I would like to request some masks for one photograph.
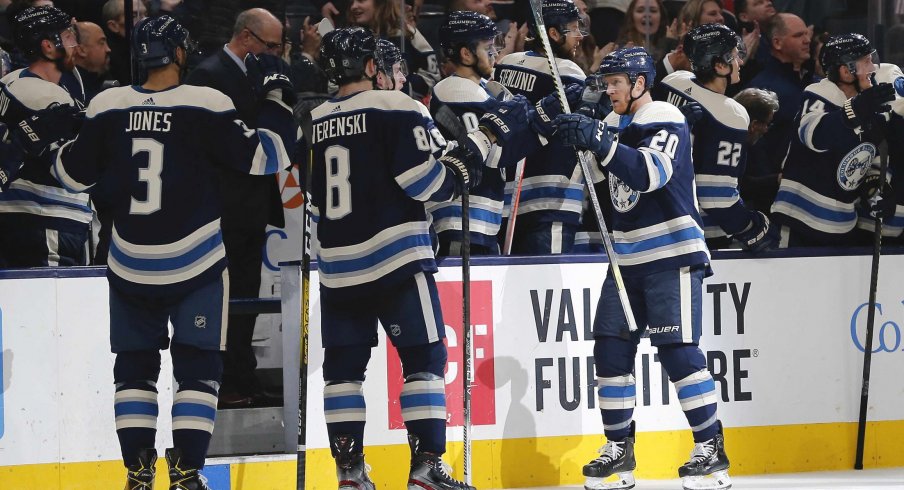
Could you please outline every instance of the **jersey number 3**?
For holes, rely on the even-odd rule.
[[[130,207],[130,214],[137,215],[149,215],[161,209],[162,197],[162,183],[161,176],[164,158],[164,147],[162,143],[153,139],[145,138],[134,138],[132,142],[132,157],[142,153],[147,153],[148,163],[146,167],[138,167],[138,180],[145,183],[147,188],[146,199],[142,201],[132,197]]]

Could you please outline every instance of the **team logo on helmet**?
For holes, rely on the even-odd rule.
[[[609,187],[611,200],[616,211],[624,213],[628,212],[636,206],[640,198],[640,192],[632,189],[615,175],[610,173],[609,176]]]
[[[853,149],[846,155],[842,159],[840,163],[836,174],[837,182],[843,190],[850,191],[856,190],[860,183],[867,173],[873,160],[877,153],[876,147],[871,143],[862,143]]]

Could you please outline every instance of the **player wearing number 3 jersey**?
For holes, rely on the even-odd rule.
[[[51,171],[69,191],[84,192],[102,180],[106,189],[114,189],[112,238],[109,257],[111,348],[117,354],[114,368],[116,424],[124,461],[128,469],[128,490],[152,489],[156,416],[158,412],[156,383],[160,368],[160,349],[171,348],[177,389],[172,407],[173,449],[166,450],[172,490],[203,490],[208,488],[198,471],[203,467],[216,412],[218,390],[222,377],[221,350],[225,348],[228,281],[225,252],[220,226],[220,188],[215,167],[222,166],[257,175],[272,174],[291,165],[283,141],[294,141],[294,124],[290,108],[281,102],[281,90],[293,90],[284,74],[270,72],[260,59],[245,59],[262,71],[260,93],[263,100],[257,130],[251,130],[240,120],[230,99],[214,89],[179,84],[192,43],[186,30],[173,19],[167,16],[142,21],[133,33],[133,53],[147,78],[143,85],[108,89],[91,101],[81,133],[55,153]],[[172,342],[168,339],[167,320],[175,327]],[[40,120],[34,120],[36,128],[44,128]]]

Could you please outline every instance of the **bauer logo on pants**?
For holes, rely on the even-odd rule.
[[[492,425],[496,423],[494,389],[496,379],[494,358],[492,281],[471,281],[471,304],[473,381],[471,390],[472,402],[471,420],[473,425]],[[462,363],[463,359],[462,312],[462,282],[437,282],[445,326],[448,360],[445,377],[447,420],[449,426],[462,426],[463,408]],[[395,349],[389,348],[387,354],[389,429],[404,429],[399,399],[403,383],[401,364]]]

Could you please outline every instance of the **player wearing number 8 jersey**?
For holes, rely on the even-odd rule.
[[[216,412],[218,389],[222,379],[221,350],[225,348],[228,280],[220,222],[220,191],[215,167],[224,165],[253,175],[273,174],[290,164],[283,141],[292,141],[294,124],[290,108],[281,102],[281,90],[293,90],[284,74],[272,72],[257,59],[248,59],[249,71],[261,71],[262,107],[257,131],[249,129],[238,117],[230,99],[214,89],[179,84],[192,43],[186,30],[170,17],[164,16],[140,22],[133,35],[133,54],[148,77],[142,85],[110,89],[98,95],[89,105],[85,122],[78,136],[54,153],[52,172],[67,189],[84,192],[100,181],[117,192],[111,197],[113,221],[109,261],[111,344],[117,359],[114,367],[116,424],[124,461],[128,469],[127,490],[150,490],[153,486],[155,427],[158,413],[156,383],[160,368],[160,349],[171,348],[175,380],[179,383],[172,407],[174,448],[167,451],[172,490],[203,490],[208,488],[199,472],[204,463]],[[41,118],[31,120],[38,135],[52,131],[54,112],[45,114],[51,124],[42,123]],[[175,327],[171,343],[168,337],[167,320]]]
[[[698,345],[701,332],[702,279],[709,274],[709,257],[693,192],[694,178],[689,131],[682,113],[669,103],[652,101],[649,91],[655,77],[653,60],[642,48],[625,48],[604,57],[599,70],[614,110],[601,122],[577,113],[557,116],[558,135],[564,144],[595,152],[608,179],[613,208],[612,231],[625,286],[639,330],[630,333],[611,274],[605,279],[594,322],[594,354],[600,410],[607,442],[600,451],[600,456],[583,467],[586,489],[625,489],[634,487],[634,410],[636,385],[633,372],[638,343],[645,327],[674,386],[696,443],[689,461],[678,470],[686,489],[729,488],[722,428],[716,413],[717,394],[703,354]]]

